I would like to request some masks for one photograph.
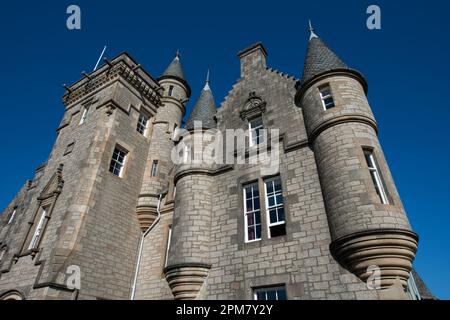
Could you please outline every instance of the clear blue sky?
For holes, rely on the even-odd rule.
[[[192,105],[203,85],[206,69],[211,68],[212,87],[218,105],[239,76],[239,62],[235,53],[256,41],[262,41],[268,51],[268,65],[300,78],[308,38],[307,21],[311,17],[318,33],[347,64],[361,71],[369,81],[369,100],[379,123],[380,138],[393,175],[414,230],[420,234],[420,246],[415,266],[433,292],[440,298],[450,299],[450,171],[448,167],[450,156],[450,138],[449,133],[450,99],[446,96],[450,88],[450,48],[448,19],[449,1],[286,1],[280,0],[267,2],[259,1],[150,1],[74,0],[70,1],[9,1],[1,3],[0,18],[1,49],[0,54],[0,95],[1,99],[0,134],[2,141],[0,192],[0,207],[4,208],[27,179],[32,178],[35,168],[47,158],[55,138],[55,132],[64,111],[61,101],[63,83],[71,83],[79,79],[81,70],[91,71],[104,45],[108,45],[106,55],[110,58],[126,50],[155,77],[161,73],[179,48],[187,78],[193,90]],[[382,31],[369,31],[366,27],[366,7],[371,4],[380,5],[382,13]],[[69,4],[80,5],[82,13],[82,30],[70,32],[66,27],[66,9]]]

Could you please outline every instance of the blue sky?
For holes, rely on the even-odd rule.
[[[307,21],[311,18],[318,34],[349,65],[361,71],[369,81],[369,100],[379,123],[380,140],[413,228],[421,237],[415,266],[432,291],[441,299],[450,299],[450,204],[449,171],[450,145],[449,132],[450,100],[445,96],[450,87],[450,49],[448,19],[450,5],[448,1],[289,1],[150,1],[74,0],[70,1],[9,1],[1,4],[0,21],[1,46],[0,55],[0,92],[1,99],[0,134],[2,141],[0,192],[0,208],[4,208],[27,179],[32,178],[35,168],[47,158],[55,138],[55,132],[64,110],[61,100],[63,83],[71,83],[79,79],[81,70],[91,71],[104,45],[108,46],[106,54],[110,58],[126,50],[153,75],[158,76],[172,59],[176,50],[180,49],[186,76],[193,90],[190,108],[203,86],[206,69],[211,68],[211,85],[218,105],[239,76],[239,63],[236,52],[257,41],[262,41],[268,51],[268,66],[300,78],[308,38]],[[66,27],[66,7],[71,4],[79,5],[82,13],[81,30],[69,31]],[[366,9],[372,3],[381,7],[382,30],[369,31],[366,27]]]

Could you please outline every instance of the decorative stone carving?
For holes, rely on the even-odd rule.
[[[240,113],[240,116],[242,120],[243,120],[254,117],[260,115],[266,111],[266,102],[253,91],[249,93],[249,97],[247,101],[244,105]]]
[[[44,200],[59,194],[61,193],[64,183],[64,179],[63,181],[62,176],[63,164],[60,164],[57,169],[55,173],[44,188],[38,198],[38,200]]]
[[[90,93],[118,78],[121,77],[134,87],[137,90],[147,99],[156,105],[161,103],[160,94],[156,89],[144,79],[139,76],[125,61],[119,61],[112,64],[112,66],[98,75],[92,78],[84,84],[76,88],[69,88],[72,89],[63,96],[63,103],[67,106],[81,99]]]

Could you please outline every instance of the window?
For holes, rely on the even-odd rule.
[[[335,106],[334,101],[332,96],[330,87],[328,85],[319,89],[321,97],[322,102],[323,104],[324,110],[327,110],[334,107]]]
[[[4,257],[5,257],[6,251],[6,246],[4,249],[3,247],[0,251],[0,261],[1,263]]]
[[[171,85],[170,84],[168,92],[168,96],[172,96],[173,95],[173,91],[174,87],[175,86]]]
[[[126,160],[127,152],[120,148],[116,147],[113,153],[110,165],[110,172],[119,177],[122,177],[124,165]]]
[[[36,249],[42,236],[44,225],[45,219],[46,213],[47,215],[47,210],[43,208],[33,235],[30,242],[28,249],[30,250],[32,249]]]
[[[245,236],[246,242],[256,241],[261,239],[261,220],[260,207],[259,190],[258,185],[259,184],[255,183],[244,187],[243,193],[244,199],[244,208],[245,232]]]
[[[140,113],[137,125],[137,131],[141,134],[145,136],[147,129],[149,117],[146,115],[142,113]]]
[[[284,284],[283,286],[273,287],[269,287],[254,289],[254,300],[287,300],[286,291]]]
[[[87,106],[83,106],[83,109],[79,124],[79,125],[83,124],[86,120],[88,115],[89,107]]]
[[[169,250],[171,242],[172,226],[173,225],[169,225],[168,230],[168,235],[167,239],[166,248],[165,260],[164,267],[166,267],[168,263],[168,258]]]
[[[373,150],[365,149],[364,152],[365,157],[370,174],[376,191],[380,199],[383,204],[389,204],[389,203],[385,190],[384,185],[377,167],[375,159],[373,155]]]
[[[153,160],[151,171],[151,177],[155,177],[157,176],[158,160]]]
[[[75,142],[73,142],[69,144],[66,147],[66,149],[63,155],[64,156],[71,153],[73,151]]]
[[[249,120],[249,138],[250,146],[252,146],[260,144],[264,142],[264,138],[263,131],[264,133],[263,126],[262,117],[259,117],[252,120]]]
[[[14,209],[10,216],[8,220],[8,224],[11,224],[13,221],[16,213],[16,209]]]
[[[184,164],[188,164],[190,163],[192,159],[191,158],[191,146],[190,144],[186,144],[183,148],[183,154],[182,152],[183,162]]]
[[[286,234],[285,219],[281,181],[280,177],[276,177],[265,181],[266,206],[267,210],[267,218],[268,224],[269,238],[285,235]]]

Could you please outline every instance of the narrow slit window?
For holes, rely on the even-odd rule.
[[[2,262],[2,261],[5,256],[6,252],[6,248],[2,248],[0,251],[0,262]]]
[[[379,172],[373,153],[373,151],[365,148],[364,153],[365,157],[368,168],[375,188],[376,192],[380,198],[380,201],[384,204],[389,204],[383,181]]]
[[[285,216],[284,205],[284,201],[282,193],[281,178],[277,177],[265,181],[266,206],[267,210],[267,218],[268,224],[269,238],[285,235],[286,233]]]
[[[141,134],[145,136],[147,131],[148,126],[148,122],[149,118],[146,114],[142,113],[140,113],[137,125],[137,129],[136,130]]]
[[[44,227],[45,217],[47,213],[47,210],[43,208],[40,215],[38,222],[32,237],[28,248],[29,250],[36,249],[42,236]]]
[[[261,240],[261,224],[260,201],[258,184],[256,183],[244,187],[243,191],[244,205],[244,211],[245,233],[245,238],[246,242],[250,242],[254,241]]]
[[[322,103],[325,111],[326,110],[327,110],[334,107],[335,105],[332,95],[331,91],[330,86],[327,86],[320,88],[320,92]]]
[[[82,113],[80,120],[79,125],[83,124],[87,120],[89,109],[89,107],[87,106],[83,106]]]
[[[254,300],[287,300],[286,291],[286,289],[284,285],[283,286],[273,287],[266,287],[255,289],[254,290]]]
[[[110,167],[109,171],[115,175],[119,177],[123,177],[123,169],[125,164],[127,153],[127,152],[117,147],[116,147],[113,153],[112,158],[110,163]]]
[[[8,220],[8,224],[11,224],[13,221],[15,217],[16,213],[16,209],[14,209],[10,216]]]
[[[173,85],[170,85],[168,91],[168,96],[172,96],[173,95],[173,91],[174,87]]]
[[[158,160],[154,160],[152,163],[151,174],[152,177],[156,177],[157,175],[158,164]]]
[[[259,117],[252,120],[249,120],[249,138],[250,146],[258,145],[264,142],[264,129],[263,124],[262,117]]]

